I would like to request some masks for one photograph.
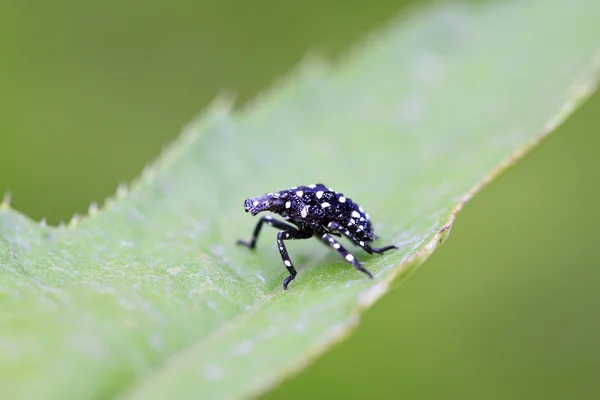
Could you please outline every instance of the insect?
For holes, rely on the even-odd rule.
[[[341,237],[343,235],[370,254],[376,253],[380,254],[392,249],[398,249],[393,244],[380,248],[371,247],[370,243],[377,238],[373,231],[369,216],[364,209],[342,194],[320,183],[307,186],[301,186],[253,198],[246,199],[243,208],[254,216],[263,211],[270,211],[281,216],[286,222],[276,219],[269,215],[265,215],[258,221],[250,241],[238,240],[238,244],[254,249],[263,223],[281,230],[277,235],[277,244],[284,264],[290,274],[283,282],[284,291],[295,277],[297,273],[288,254],[284,241],[291,240],[308,239],[315,236],[326,245],[337,251],[344,259],[358,270],[372,278],[372,274],[359,263],[354,256],[343,247],[333,236]]]

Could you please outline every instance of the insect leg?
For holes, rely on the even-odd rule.
[[[307,239],[313,236],[313,232],[302,231],[294,229],[288,230],[280,231],[277,236],[277,241],[279,250],[283,261],[285,266],[290,274],[283,282],[283,287],[286,291],[288,285],[295,277],[297,273],[293,266],[293,265],[285,247],[284,240],[288,240]]]
[[[251,249],[255,248],[259,233],[260,233],[263,223],[265,223],[278,229],[293,230],[297,229],[295,227],[287,223],[278,220],[273,218],[269,215],[261,217],[254,230],[251,241],[249,242],[242,240],[238,240],[237,244],[245,246]]]
[[[328,233],[324,233],[320,238],[322,242],[336,250],[345,260],[351,264],[358,270],[366,274],[371,278],[373,278],[372,274],[359,263],[352,254],[347,251],[343,246]]]
[[[328,226],[329,229],[337,231],[342,233],[352,241],[352,242],[361,247],[368,253],[371,254],[375,253],[378,254],[382,254],[386,251],[398,248],[394,245],[390,245],[379,248],[374,248],[364,241],[358,240],[352,236],[350,232],[339,224],[335,222],[331,222]]]
[[[370,254],[375,253],[379,254],[383,254],[386,251],[394,249],[398,249],[398,247],[394,245],[390,245],[379,248],[371,248],[370,245],[363,242],[365,244],[361,244],[361,242],[359,242],[359,246],[363,247],[364,250]]]

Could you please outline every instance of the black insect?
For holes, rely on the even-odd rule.
[[[270,211],[283,217],[289,223],[278,220],[268,215],[262,217],[256,225],[250,243],[239,239],[238,243],[254,250],[263,222],[280,230],[277,236],[277,242],[284,264],[290,274],[283,282],[284,290],[297,275],[286,249],[284,240],[308,239],[315,235],[325,244],[338,251],[341,256],[358,270],[372,278],[371,273],[366,269],[336,240],[331,235],[338,236],[344,235],[357,245],[363,248],[369,254],[375,253],[379,254],[398,247],[391,245],[380,248],[374,248],[369,245],[376,237],[373,231],[369,216],[363,209],[341,193],[336,192],[322,184],[312,184],[314,185],[296,187],[275,193],[268,193],[262,196],[245,200],[244,205],[245,211],[250,213],[254,216],[263,211]]]

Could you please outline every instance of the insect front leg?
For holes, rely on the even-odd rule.
[[[277,236],[277,241],[279,250],[283,261],[285,266],[290,274],[283,282],[283,286],[284,290],[287,290],[287,287],[297,274],[296,270],[294,268],[284,243],[284,240],[288,240],[307,239],[313,236],[312,232],[296,230],[297,229],[292,229],[279,232]]]
[[[321,234],[321,241],[334,249],[348,262],[353,265],[356,269],[364,273],[372,279],[373,278],[372,274],[359,263],[351,253],[346,250],[343,246],[328,233]]]
[[[257,240],[263,224],[265,223],[270,226],[274,227],[278,229],[291,230],[295,230],[295,227],[289,224],[279,220],[273,218],[269,215],[261,217],[255,228],[250,242],[238,240],[237,244],[242,245],[251,249],[255,248]]]

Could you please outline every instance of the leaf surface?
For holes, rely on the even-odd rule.
[[[478,189],[557,126],[596,88],[600,6],[597,1],[538,1],[440,5],[407,12],[333,67],[309,61],[296,75],[239,112],[232,113],[220,101],[190,125],[181,136],[128,190],[123,188],[100,209],[61,228],[39,225],[5,205],[0,210],[0,379],[6,398],[101,398],[119,395],[126,398],[242,398],[260,394],[300,369],[356,326],[361,312],[416,267],[445,240],[457,211]],[[369,212],[382,246],[392,242],[401,248],[381,256],[368,256],[345,243],[376,277],[370,281],[314,240],[289,243],[288,250],[300,273],[285,293],[280,286],[287,275],[277,250],[274,230],[264,229],[254,254],[234,244],[238,238],[248,239],[257,221],[243,211],[243,199],[294,186],[322,182],[350,197]]]

